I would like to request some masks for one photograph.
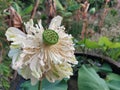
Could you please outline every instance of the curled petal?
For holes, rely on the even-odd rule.
[[[61,16],[57,16],[53,18],[49,26],[49,29],[56,30],[57,30],[58,26],[59,28],[61,24],[63,18]]]
[[[11,28],[8,28],[5,35],[6,35],[8,41],[17,41],[17,40],[25,38],[26,34],[25,36],[25,33],[24,33],[20,30],[14,27],[9,27]]]
[[[44,29],[42,25],[42,21],[40,19],[38,22],[39,27],[41,31],[44,31]]]

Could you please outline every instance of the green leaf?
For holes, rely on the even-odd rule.
[[[53,83],[48,82],[47,80],[43,80],[42,85],[42,90],[67,90],[67,82],[65,80],[57,81]]]
[[[22,13],[22,17],[23,16],[30,13],[32,11],[33,7],[33,5],[31,5],[27,7],[22,11],[21,15]]]
[[[7,76],[10,74],[10,70],[9,67],[2,63],[0,65],[0,74],[4,74],[2,75]]]
[[[72,16],[72,13],[71,12],[67,12],[63,11],[62,14],[63,17],[68,17]]]
[[[98,48],[99,48],[99,44],[98,46],[97,42],[88,40],[87,38],[85,41],[85,46],[88,48],[93,48],[91,49]]]
[[[79,90],[109,90],[108,86],[107,85],[104,80],[100,78],[93,68],[89,67],[89,68],[83,65],[79,70],[78,75],[79,73],[78,78],[78,86]]]
[[[117,43],[113,43],[110,47],[111,48],[120,48],[120,43],[116,42]]]
[[[120,81],[115,81],[113,80],[109,82],[108,85],[110,89],[111,90],[120,90]]]
[[[111,15],[116,16],[118,14],[117,10],[113,9],[110,11]]]
[[[54,0],[54,2],[55,2],[58,9],[63,10],[64,10],[64,8],[60,2],[59,0]]]
[[[90,4],[94,4],[95,0],[89,0]]]
[[[38,82],[36,85],[32,86],[30,82],[31,81],[27,81],[23,83],[22,83],[20,87],[20,90],[38,90]]]
[[[45,79],[43,80],[42,81],[42,85],[41,83],[42,88],[41,86],[42,90],[67,90],[67,81],[65,80],[57,81],[53,83],[51,83]],[[27,81],[23,83],[22,83],[20,87],[20,90],[38,90],[38,82],[36,85],[32,86],[30,82],[31,81]]]
[[[109,81],[113,80],[120,81],[120,75],[113,73],[109,73],[107,76],[107,80]]]
[[[101,46],[105,46],[109,47],[113,45],[113,43],[106,37],[101,37],[98,42],[99,45]]]
[[[110,89],[111,90],[120,90],[120,75],[113,73],[109,73],[107,76],[107,83]]]
[[[80,5],[78,4],[74,4],[70,6],[66,9],[71,12],[72,12],[80,8]]]
[[[119,59],[120,53],[120,48],[114,48],[110,50],[109,49],[108,54],[112,59],[117,60]]]
[[[100,69],[100,71],[108,72],[112,72],[112,69],[109,64],[105,63],[101,66],[103,67],[98,68]]]
[[[106,37],[101,37],[98,42],[99,45],[101,46],[105,46],[109,48],[120,48],[120,43],[118,42],[112,42]]]
[[[86,39],[82,40],[76,43],[77,45],[84,46],[84,47],[93,49],[98,48],[100,47],[97,42],[89,40],[90,39]]]
[[[13,6],[17,13],[21,14],[21,8],[16,2],[12,2],[12,6]]]

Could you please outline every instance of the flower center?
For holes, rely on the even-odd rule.
[[[57,43],[59,38],[58,34],[53,30],[47,29],[49,30],[44,30],[43,35],[43,41],[47,44],[52,45]]]

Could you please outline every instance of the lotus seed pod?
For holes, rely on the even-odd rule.
[[[47,44],[52,45],[57,43],[59,38],[58,34],[53,30],[47,29],[49,30],[44,30],[43,35],[43,41]]]

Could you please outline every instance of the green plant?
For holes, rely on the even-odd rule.
[[[107,85],[103,79],[99,77],[95,70],[91,67],[87,67],[83,65],[79,70],[78,75],[79,73],[78,78],[78,87],[79,89],[77,90],[89,90],[87,89],[92,90],[109,90],[108,86]]]
[[[100,68],[102,67],[98,67],[98,69],[96,72],[96,68],[95,70],[94,66],[90,66],[83,64],[85,65],[82,65],[78,72],[78,90],[89,90],[87,89],[92,90],[119,90],[120,86],[119,87],[120,79],[120,75],[113,73],[110,69],[112,68],[107,66],[106,68],[106,65],[102,66],[103,69]],[[110,72],[105,72],[104,70],[108,71]],[[102,76],[99,74],[100,73],[103,74]],[[99,72],[98,74],[98,70]]]
[[[9,67],[10,66],[6,66],[9,64],[3,63],[1,64],[0,65],[0,78],[1,76],[0,81],[0,88],[2,88],[2,90],[5,90],[3,89],[8,90],[10,86],[10,83],[9,78],[11,74],[10,75],[11,71]]]
[[[86,39],[76,42],[76,44],[79,48],[79,46],[84,49],[81,50],[86,49],[87,52],[87,49],[92,50],[97,50],[102,52],[100,53],[104,53],[103,54],[108,56],[116,60],[119,60],[120,52],[119,53],[120,46],[120,42],[113,42],[106,37],[102,37],[96,42],[97,41],[92,41],[88,39]]]
[[[102,9],[106,6],[105,5],[106,0],[88,0],[90,4],[90,8],[94,7],[98,10]],[[111,7],[112,7],[117,3],[116,0],[111,0],[108,2],[108,6]]]

